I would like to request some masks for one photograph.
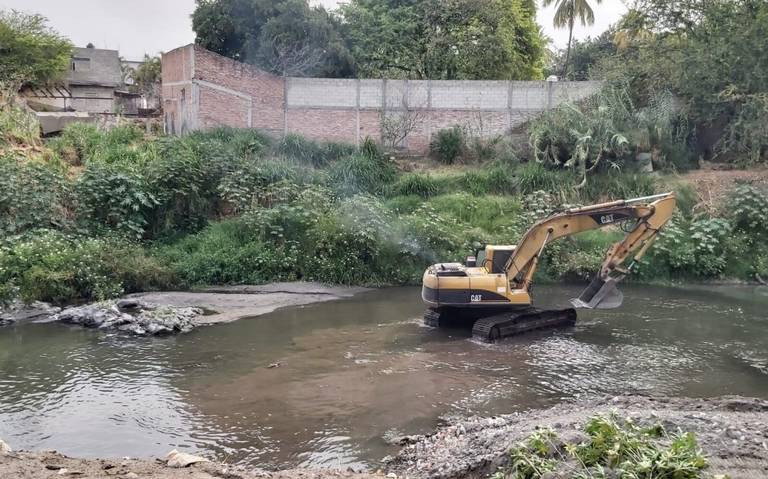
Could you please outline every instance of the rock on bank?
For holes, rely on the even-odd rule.
[[[538,427],[550,427],[562,437],[578,434],[587,420],[595,414],[615,412],[640,424],[662,424],[667,431],[693,432],[709,462],[705,477],[728,476],[732,479],[755,479],[768,477],[768,400],[737,397],[727,397],[710,399],[656,398],[637,396],[622,396],[609,399],[565,403],[546,410],[536,410],[518,414],[461,419],[439,429],[433,434],[422,437],[406,447],[394,458],[389,461],[389,470],[400,476],[435,479],[454,479],[485,478],[492,474],[500,467],[507,465],[509,449],[529,436]]]
[[[247,285],[209,288],[197,291],[177,292],[157,292],[133,294],[119,300],[106,301],[62,309],[38,302],[28,306],[17,304],[4,310],[0,309],[0,326],[28,320],[45,322],[55,321],[108,330],[117,330],[138,335],[157,335],[187,332],[199,326],[233,321],[244,318],[260,316],[284,307],[299,306],[347,298],[366,290],[365,288],[330,286],[315,283],[293,282],[251,286]]]

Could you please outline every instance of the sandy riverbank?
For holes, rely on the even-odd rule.
[[[333,286],[310,282],[288,282],[258,285],[221,286],[186,292],[157,292],[139,293],[128,296],[148,303],[179,308],[188,307],[202,308],[207,313],[195,320],[197,325],[206,325],[229,322],[245,318],[267,314],[281,308],[306,305],[351,297],[368,289],[360,287]]]
[[[212,463],[199,463],[183,469],[168,468],[163,460],[105,459],[84,460],[68,458],[54,452],[0,454],[0,478],[47,479],[57,477],[101,478],[206,479],[218,478],[239,479],[263,478],[278,479],[327,479],[334,478],[365,479],[397,476],[436,479],[462,479],[487,477],[505,464],[508,449],[540,426],[549,426],[563,436],[576,433],[591,415],[614,411],[639,423],[660,423],[669,431],[693,431],[709,463],[703,478],[726,474],[732,479],[755,479],[768,477],[768,400],[732,396],[713,399],[652,398],[639,396],[627,396],[589,401],[565,403],[549,409],[485,418],[467,418],[454,421],[429,435],[407,438],[407,444],[396,457],[388,461],[383,473],[355,473],[350,471],[292,470],[274,472]]]

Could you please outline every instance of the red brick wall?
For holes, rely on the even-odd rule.
[[[207,87],[204,85],[199,85],[199,101],[198,126],[204,129],[208,129],[223,125],[239,128],[249,128],[248,120],[250,101]]]
[[[195,79],[221,86],[252,98],[252,127],[269,131],[282,133],[284,120],[284,82],[282,78],[266,73],[256,68],[210,52],[195,45]],[[246,116],[235,119],[232,115],[242,115],[241,106],[245,100],[232,94],[230,101],[234,108],[228,115],[209,115],[210,119],[219,118],[226,125],[237,126],[245,121],[247,127],[247,109]],[[201,116],[204,111],[202,103],[206,95],[211,96],[206,105],[219,101],[227,102],[223,93],[213,95],[213,90],[201,88]]]
[[[313,139],[354,143],[369,137],[381,141],[381,102],[387,103],[387,114],[397,114],[390,109],[400,109],[403,103],[418,107],[423,122],[405,139],[404,146],[414,152],[427,152],[431,138],[440,130],[457,125],[470,129],[473,135],[494,135],[505,132],[531,115],[553,106],[553,99],[562,100],[557,94],[568,96],[569,92],[586,93],[597,86],[589,82],[565,82],[561,84],[538,82],[424,82],[384,81],[380,80],[286,79],[191,45],[163,54],[163,90],[166,125],[169,132],[177,134],[199,128],[210,128],[222,125],[245,128],[250,127],[281,135],[287,132],[295,132]]]
[[[313,139],[320,140],[343,142],[355,144],[356,138],[356,112],[352,110],[310,109],[301,109],[295,108],[288,111],[288,132],[297,133]]]

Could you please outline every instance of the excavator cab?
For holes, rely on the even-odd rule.
[[[440,263],[430,266],[423,275],[422,298],[429,308],[424,317],[425,324],[437,326],[445,320],[462,319],[473,322],[473,335],[484,340],[490,340],[539,328],[574,323],[576,316],[575,308],[617,309],[622,303],[624,295],[615,287],[631,270],[649,248],[674,212],[676,201],[673,192],[609,202],[557,211],[542,219],[528,229],[515,245],[487,245],[464,263]],[[566,310],[540,310],[533,307],[530,295],[534,274],[545,247],[558,239],[582,232],[606,227],[622,229],[627,235],[610,247],[595,278],[579,297],[571,300],[573,307]]]

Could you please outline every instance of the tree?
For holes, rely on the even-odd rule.
[[[339,33],[339,21],[321,7],[309,7],[307,0],[197,0],[197,7],[193,14],[193,29],[197,35],[196,43],[207,49],[240,61],[256,65],[266,70],[283,75],[314,75],[332,77],[348,77],[354,74],[352,59]]]
[[[428,79],[530,79],[542,77],[544,49],[544,41],[535,19],[535,4],[533,0],[353,0],[348,4],[343,4],[340,9],[343,20],[344,33],[361,76]]]
[[[133,90],[147,97],[151,97],[157,95],[158,86],[161,81],[161,58],[157,56],[152,57],[147,54],[145,54],[142,64],[131,72],[130,76],[133,80],[132,90]]]
[[[570,67],[565,78],[572,81],[579,81],[588,80],[600,74],[599,67],[604,58],[610,57],[616,54],[617,49],[614,39],[616,32],[610,28],[595,38],[590,37],[582,41],[574,40],[571,49],[569,62]],[[560,49],[555,56],[551,70],[552,74],[559,74],[565,70],[566,60],[566,51]]]
[[[68,39],[64,38],[47,26],[47,19],[40,15],[33,15],[12,11],[0,11],[0,86],[4,89],[16,91],[23,85],[36,86],[54,82],[61,79],[69,66],[73,46]]]
[[[577,17],[582,25],[594,25],[594,12],[587,0],[543,0],[543,5],[546,7],[553,4],[557,5],[553,23],[556,28],[563,28],[567,27],[569,30],[569,36],[563,73],[563,77],[567,76],[575,21]],[[601,4],[602,0],[595,0],[597,4]]]

